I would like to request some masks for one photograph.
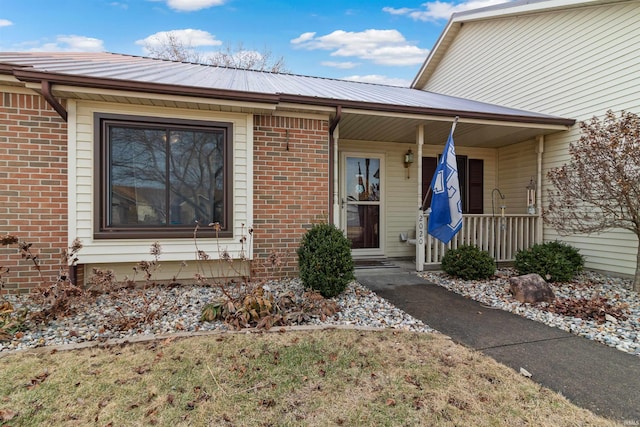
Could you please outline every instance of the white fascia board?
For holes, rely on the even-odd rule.
[[[544,1],[535,1],[511,6],[507,3],[474,11],[472,10],[453,14],[451,18],[451,22],[466,22],[514,15],[544,12],[548,11],[586,6],[594,6],[609,3],[616,3],[624,0],[546,0]]]
[[[442,33],[441,33],[434,46],[430,51],[413,80],[409,87],[415,89],[423,74],[432,60],[440,50],[442,45],[445,40],[449,40],[455,37],[461,24],[455,23],[455,29],[453,28],[454,24],[451,18]]]

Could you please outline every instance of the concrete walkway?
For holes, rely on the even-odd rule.
[[[412,265],[408,263],[400,263],[398,268],[378,268],[356,269],[356,275],[359,282],[404,311],[442,333],[449,336],[456,342],[479,351],[512,368],[518,373],[522,367],[532,374],[532,380],[561,394],[577,405],[602,416],[624,422],[628,425],[640,425],[640,358],[589,340],[499,309],[492,309],[427,281],[417,276]]]

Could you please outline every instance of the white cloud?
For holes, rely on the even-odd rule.
[[[348,61],[348,62],[325,61],[323,61],[320,65],[341,69],[351,69],[356,67],[360,64],[359,63],[353,62]]]
[[[398,30],[383,30],[369,29],[361,32],[349,32],[338,30],[326,35],[316,37],[315,33],[304,33],[290,42],[296,47],[309,50],[331,50],[331,56],[346,57],[355,57],[373,62],[382,65],[394,65],[401,66],[421,64],[428,53],[428,49],[422,49],[407,41]]]
[[[224,4],[226,0],[166,0],[167,5],[172,9],[178,11],[195,11],[212,7],[216,6],[220,6]]]
[[[300,44],[308,41],[313,39],[316,33],[314,32],[305,32],[298,37],[294,39],[290,40],[292,44]]]
[[[135,43],[142,46],[160,47],[166,44],[167,40],[173,38],[182,45],[192,48],[207,46],[218,46],[222,44],[222,41],[216,39],[214,35],[206,31],[193,29],[180,29],[182,30],[161,31],[149,36],[144,39],[138,40]]]
[[[400,8],[384,7],[383,11],[393,15],[405,15],[415,20],[425,21],[448,20],[453,13],[486,7],[509,2],[511,0],[473,0],[460,3],[456,3],[436,0],[438,1],[424,2],[421,9],[407,8]]]
[[[103,40],[84,36],[72,35],[58,35],[54,42],[46,42],[42,44],[38,42],[29,43],[33,46],[28,50],[32,51],[61,52],[101,52],[105,50]]]
[[[114,2],[110,3],[110,6],[117,7],[126,10],[128,9],[128,4],[120,2]]]
[[[10,26],[14,23],[6,19],[0,19],[0,27]]]
[[[409,87],[412,81],[399,78],[393,78],[381,75],[377,75],[354,75],[341,78],[347,80],[368,83],[380,84],[387,85],[405,87]]]

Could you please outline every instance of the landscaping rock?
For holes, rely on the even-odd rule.
[[[554,292],[553,291],[548,284],[540,275],[534,273],[521,276],[513,277],[509,279],[510,287],[510,291],[514,298],[520,302],[534,304],[540,302],[553,302],[555,298]]]

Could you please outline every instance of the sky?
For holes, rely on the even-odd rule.
[[[284,58],[286,71],[296,74],[404,86],[410,84],[447,23],[451,13],[503,3],[509,0],[448,0],[436,1],[392,0],[341,0],[118,0],[0,0],[0,51],[68,51],[109,52],[147,56],[150,48],[170,35],[184,45],[195,49],[202,58],[227,48],[236,53],[242,49],[271,54],[271,59]]]

